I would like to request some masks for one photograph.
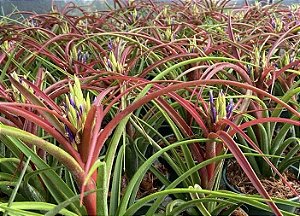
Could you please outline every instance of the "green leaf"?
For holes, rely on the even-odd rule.
[[[69,198],[74,196],[75,194],[57,174],[57,173],[50,169],[47,173],[41,173],[41,177],[43,180],[47,188],[56,201],[58,203],[62,202]],[[21,142],[17,139],[13,137],[8,137],[16,147],[24,153],[27,157],[31,156],[32,162],[36,165],[37,169],[46,169],[51,167],[47,164],[41,159],[26,145]],[[39,139],[33,135],[16,128],[11,128],[0,124],[1,128],[0,133],[8,132],[8,134],[12,135],[16,132],[20,136],[24,136],[27,134],[28,138],[32,139],[32,138],[37,140],[32,143],[38,144],[39,141],[45,144],[49,147],[47,150],[52,149],[54,155],[58,153],[63,150],[59,148],[50,143],[47,144],[47,142],[39,138]],[[80,205],[79,201],[71,205],[70,209],[80,215],[86,214],[84,207],[79,207]],[[38,146],[43,148],[43,146]]]
[[[124,148],[120,148],[115,161],[111,186],[111,193],[109,209],[109,214],[112,215],[116,215],[117,210],[120,204],[121,197],[122,177],[122,168],[123,166],[122,159],[124,155]]]
[[[9,199],[7,207],[11,207],[12,203],[13,202],[15,198],[19,188],[22,182],[23,176],[24,178],[25,173],[30,161],[31,157],[32,156],[29,156],[25,164],[17,181],[17,183]],[[8,212],[6,210],[4,213],[4,216],[7,216]]]
[[[108,203],[107,205],[108,197],[108,188],[106,188],[107,183],[106,183],[108,180],[106,174],[106,163],[104,162],[100,162],[100,163],[96,165],[100,167],[98,168],[97,185],[97,190],[98,188],[97,195],[97,214],[99,215],[108,216]]]
[[[174,148],[178,146],[183,145],[191,144],[196,141],[194,140],[186,140],[188,141],[184,141],[172,144],[162,149],[153,155],[145,162],[141,165],[139,169],[128,184],[117,214],[123,214],[126,210],[130,199],[133,194],[133,191],[137,191],[137,189],[142,180],[143,176],[144,176],[148,169],[155,160],[165,152]],[[197,139],[197,142],[204,142],[208,141],[208,139]]]
[[[13,203],[12,203],[11,207],[7,207],[7,204],[5,203],[0,204],[0,208],[12,210],[12,211],[19,210],[29,210],[48,211],[53,209],[56,205],[48,203],[42,202],[15,202]],[[58,213],[66,216],[76,216],[78,215],[74,213],[65,209],[61,209]],[[42,214],[37,214],[32,212],[28,212],[27,215],[40,215]],[[77,199],[80,197],[76,196]]]

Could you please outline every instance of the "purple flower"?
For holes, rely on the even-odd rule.
[[[33,27],[37,27],[38,26],[38,22],[34,19],[33,20],[32,18],[31,23]]]
[[[84,64],[86,64],[89,57],[89,53],[87,52],[85,52],[82,56],[81,62]]]
[[[84,113],[83,112],[83,106],[81,104],[79,107],[80,114]]]
[[[211,105],[214,105],[214,100],[212,91],[210,91],[209,94],[209,101]]]
[[[213,106],[211,106],[211,111],[213,124],[214,123],[216,122],[217,114],[216,108]]]
[[[113,68],[111,61],[108,59],[107,60],[107,65],[108,67],[112,72]]]
[[[275,19],[271,19],[271,24],[274,29],[276,28],[276,24],[274,20]]]
[[[68,137],[71,143],[75,142],[75,138],[69,127],[65,125],[65,129]]]
[[[62,106],[64,107],[66,112],[68,112],[68,108],[65,102],[62,102]]]
[[[80,119],[81,115],[79,111],[77,110],[76,109],[76,114],[77,120]]]
[[[128,16],[129,23],[132,24],[133,22],[133,20],[131,16]]]
[[[77,56],[77,61],[81,62],[82,60],[82,54],[83,56],[81,49],[78,49]]]
[[[249,65],[245,66],[247,67],[247,74],[250,75],[251,73],[251,66]]]
[[[70,100],[69,100],[71,105],[75,108],[76,108],[76,105],[73,98],[71,97],[70,96]]]
[[[288,63],[292,63],[295,59],[295,53],[293,52],[290,56],[290,62]]]
[[[234,105],[233,100],[231,97],[228,106],[227,104],[226,111],[226,117],[227,119],[230,118],[231,114],[232,114]]]
[[[172,36],[172,40],[176,40],[177,34],[175,32]]]
[[[211,115],[213,124],[214,123],[216,122],[217,115],[217,111],[214,103],[213,94],[211,90],[209,93],[209,100]]]

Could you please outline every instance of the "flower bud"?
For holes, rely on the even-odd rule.
[[[222,91],[219,94],[219,95],[216,102],[217,116],[217,120],[220,119],[222,119],[226,117],[226,101],[225,96]]]

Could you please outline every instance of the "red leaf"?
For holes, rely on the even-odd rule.
[[[269,117],[267,118],[261,118],[252,120],[244,123],[238,126],[241,130],[245,129],[246,128],[257,124],[271,122],[279,122],[286,123],[298,126],[300,126],[300,121],[285,118],[275,117]],[[236,132],[234,131],[229,131],[230,135],[232,135]]]
[[[214,68],[213,70],[209,70],[209,67],[203,74],[201,78],[202,79],[209,79],[214,76],[213,75],[222,70],[225,68],[231,68],[235,70],[241,77],[242,79],[251,85],[252,85],[252,81],[244,69],[237,65],[230,63],[225,63],[221,62],[223,63],[217,63],[212,66],[210,66]]]
[[[62,109],[47,95],[42,91],[35,85],[28,81],[29,80],[24,79],[23,82],[24,82],[34,90],[34,94],[44,100],[45,104],[46,104],[54,110],[59,113],[62,113]]]
[[[134,103],[130,105],[125,109],[116,115],[106,126],[100,134],[98,138],[97,147],[94,153],[94,159],[98,156],[100,152],[98,146],[102,146],[113,130],[123,118],[141,106],[156,98],[161,96],[165,94],[170,94],[174,93],[174,91],[192,86],[207,85],[219,84],[224,85],[234,86],[238,87],[242,89],[248,89],[267,97],[280,104],[289,110],[297,116],[300,117],[300,113],[287,104],[276,97],[262,90],[250,85],[233,81],[212,79],[213,80],[199,80],[187,82],[184,82],[168,86],[152,92],[142,98]],[[126,94],[131,90],[144,85],[154,83],[150,81],[149,82],[136,85],[126,90]],[[195,111],[192,106],[186,110],[194,114],[198,115]],[[107,106],[104,112],[106,113],[109,108],[113,104]],[[120,97],[123,95],[121,94],[118,96]],[[114,99],[117,100],[117,98]]]
[[[79,155],[78,152],[76,152],[72,146],[61,133],[56,130],[53,126],[43,119],[32,112],[30,112],[21,108],[0,104],[0,107],[10,113],[12,113],[18,116],[21,116],[30,121],[36,124],[42,128],[47,132],[53,136],[63,147],[68,153],[74,157],[77,162],[82,166],[83,164]]]
[[[84,127],[82,135],[82,139],[80,144],[78,146],[78,150],[84,163],[86,163],[88,157],[89,147],[91,140],[93,124],[95,118],[96,112],[96,106],[94,105],[92,105],[90,110],[87,115],[86,121]]]
[[[268,204],[276,215],[282,215],[280,211],[271,198],[263,186],[255,173],[252,168],[250,164],[243,153],[235,142],[228,133],[227,133],[223,131],[220,131],[216,133],[218,134],[213,134],[215,137],[219,137],[224,143],[228,148],[234,156],[237,161],[248,177],[252,183],[259,193],[260,194],[266,199],[270,200],[272,201],[267,202]]]
[[[231,130],[228,134],[231,136],[232,136],[236,133],[240,133],[243,137],[258,153],[263,155],[264,154],[258,146],[254,143],[252,139],[249,138],[246,133],[242,130],[241,126],[238,126],[226,119],[222,119],[221,121],[232,127],[232,132]],[[298,192],[291,186],[277,169],[267,157],[263,156],[263,158],[273,170],[293,192],[296,196],[299,196]],[[263,120],[258,119],[252,120],[258,124],[259,123],[263,123],[267,122],[267,119],[271,119],[273,121],[279,120],[283,118],[262,118]],[[291,120],[288,122],[292,121],[293,122],[297,122],[295,121]],[[243,127],[244,128],[246,127],[244,127],[246,123],[245,123]],[[298,120],[298,124],[300,123]],[[250,125],[247,126],[251,126],[251,123]],[[257,121],[254,120],[259,120]]]
[[[232,42],[235,42],[235,38],[233,33],[231,20],[231,16],[229,16],[228,19],[228,33],[229,37]],[[240,56],[237,50],[236,45],[235,47],[232,43],[231,47],[232,45],[232,49],[233,55],[236,59],[240,60]]]

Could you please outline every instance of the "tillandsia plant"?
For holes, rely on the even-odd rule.
[[[271,198],[259,180],[262,175],[281,175],[283,171],[298,159],[299,143],[299,48],[297,14],[300,10],[279,6],[247,6],[236,9],[225,9],[226,1],[191,1],[155,4],[151,1],[115,1],[115,9],[95,13],[87,12],[72,3],[61,9],[57,8],[48,14],[30,14],[19,21],[4,16],[0,31],[0,83],[0,123],[0,211],[16,215],[39,215],[47,211],[46,215],[131,215],[135,214],[190,215],[228,215],[236,208],[244,203],[281,215],[280,211],[273,202],[299,206],[292,202]],[[235,158],[261,196],[240,195],[219,190],[222,164],[226,158]],[[78,16],[71,15],[74,10],[80,12]]]
[[[22,77],[16,80],[16,75],[10,77],[11,84],[18,90],[18,94],[15,90],[15,95],[20,96],[22,100],[16,100],[14,96],[10,98],[11,102],[2,102],[1,107],[1,111],[11,123],[14,127],[10,126],[1,125],[1,134],[16,137],[23,141],[24,144],[20,143],[23,149],[27,149],[26,156],[35,152],[39,152],[43,151],[47,152],[69,169],[73,176],[79,187],[82,187],[85,180],[84,168],[86,153],[82,153],[82,147],[79,145],[82,144],[83,136],[86,136],[86,128],[89,128],[88,135],[94,126],[93,121],[86,123],[87,116],[92,106],[88,94],[86,100],[83,96],[78,78],[75,77],[75,81],[74,86],[70,85],[70,95],[65,97],[64,110],[60,107],[37,87]],[[89,214],[96,214],[95,204],[96,200],[96,194],[91,194],[86,197],[85,202]],[[60,148],[37,136],[37,135],[46,133],[53,137],[59,144]],[[87,190],[94,190],[96,186],[94,180],[90,179],[86,185]],[[39,170],[43,168],[37,164],[38,159],[37,155],[32,159],[35,169]],[[18,116],[18,120],[13,120],[12,115]],[[63,201],[58,199],[55,194],[52,194],[57,201]],[[46,162],[48,157],[44,155]],[[10,141],[11,145],[16,143]],[[64,190],[61,194],[67,193]],[[45,183],[43,178],[42,184]],[[68,195],[70,199],[70,192]]]
[[[247,129],[248,139],[240,135],[238,137],[239,142],[246,146],[251,142],[260,149],[263,154],[270,155],[271,159],[270,160],[278,170],[281,173],[300,158],[297,155],[299,151],[299,117],[284,110],[281,105],[278,105],[273,108],[268,107],[264,102],[256,98],[262,107],[262,118],[257,119],[251,115],[252,111],[249,114],[245,114],[244,119],[245,122],[240,125],[240,130],[243,130]],[[275,176],[278,172],[276,173],[269,164],[265,162],[262,158],[249,157],[249,160],[258,176],[266,178],[266,177]],[[295,99],[299,93],[298,81],[294,86],[280,99],[284,102],[293,104],[299,111],[299,105]],[[288,112],[283,116],[282,112]],[[249,148],[244,150],[248,152]]]
[[[263,196],[270,198],[260,183],[257,177],[250,166],[245,156],[241,151],[238,146],[231,137],[234,133],[238,133],[244,135],[242,130],[239,130],[237,126],[233,123],[225,119],[226,112],[226,104],[224,107],[224,95],[220,94],[217,101],[215,107],[217,103],[219,113],[217,113],[218,117],[218,124],[223,126],[228,129],[228,126],[232,127],[233,134],[230,133],[223,130],[222,129],[214,132],[210,132],[210,138],[219,137],[230,150],[243,168],[253,183],[258,189]],[[219,84],[225,81],[217,80],[213,80],[209,81],[198,81],[176,84],[178,85],[173,85],[146,96],[141,101],[137,101],[135,104],[130,107],[131,109],[135,106],[153,98],[155,98],[163,93],[167,93],[172,90],[179,89],[193,85],[196,85],[217,83]],[[124,199],[120,210],[121,212],[125,210],[128,204],[132,203],[132,192],[136,190],[137,184],[136,182],[138,178],[140,183],[142,175],[141,173],[137,173],[129,184],[129,188],[124,197]],[[237,82],[228,81],[225,83],[238,87],[236,86],[247,88],[261,93],[267,96],[271,96],[267,93],[264,93],[258,89],[250,86],[251,85],[237,83]],[[158,207],[158,203],[161,203],[165,196],[162,195],[149,210],[148,213],[150,215],[156,211]],[[285,107],[286,107],[298,116],[299,116],[299,113],[283,102],[277,99],[272,97],[274,100]],[[201,205],[199,209],[201,213],[206,212],[207,215],[206,207]],[[201,122],[197,116],[196,112],[191,112],[192,116],[198,119],[198,122]],[[280,214],[279,210],[275,206],[271,204],[273,210]],[[212,119],[217,119],[215,114],[216,112],[212,110]],[[300,124],[296,121],[290,120],[290,122],[296,125]],[[188,103],[186,104],[180,103],[184,107],[188,107]],[[265,119],[266,122],[272,122],[272,119]],[[204,139],[200,142],[210,142]],[[194,145],[195,140],[191,140],[192,145]],[[231,110],[230,105],[227,110]],[[206,196],[198,195],[203,198]],[[124,112],[126,113],[130,110],[126,110]],[[213,162],[213,159],[207,161]],[[219,140],[219,144],[223,144]],[[108,124],[111,124],[115,121],[113,121]],[[146,197],[144,201],[148,200]],[[149,162],[147,165],[144,166],[149,166]],[[276,119],[279,121],[281,119]],[[136,205],[134,209],[136,209]],[[132,209],[133,212],[133,206]]]

